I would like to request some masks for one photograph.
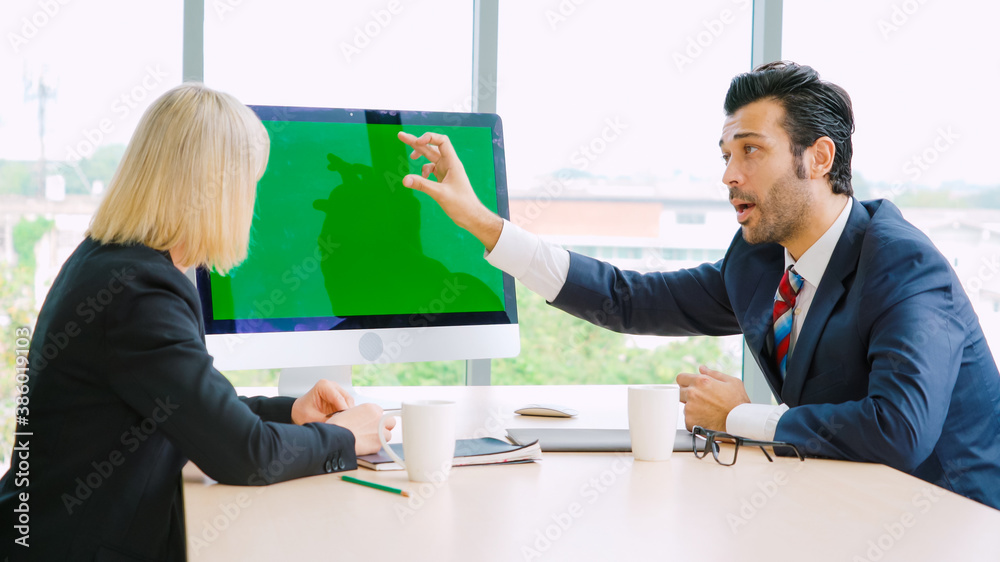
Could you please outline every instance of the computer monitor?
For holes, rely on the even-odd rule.
[[[279,394],[299,396],[321,378],[331,378],[350,390],[350,365],[511,357],[520,351],[513,278],[487,264],[481,243],[453,223],[430,197],[401,185],[404,175],[419,172],[426,159],[410,159],[410,149],[396,137],[399,130],[418,135],[431,131],[449,135],[483,204],[505,218],[509,217],[501,120],[496,115],[378,110],[251,106],[269,133],[271,145],[267,169],[259,182],[248,259],[225,277],[202,269],[196,274],[206,329],[208,349],[220,370],[280,368]]]

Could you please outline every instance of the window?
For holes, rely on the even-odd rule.
[[[0,21],[4,21],[4,46],[0,51],[0,207],[0,300],[5,308],[0,314],[0,365],[7,376],[0,378],[0,472],[6,470],[14,428],[14,358],[12,329],[34,326],[39,307],[64,260],[82,240],[82,233],[99,201],[100,184],[107,184],[143,111],[151,101],[181,81],[182,2],[139,3],[119,0],[80,3],[9,0],[0,3]]]
[[[844,87],[852,97],[857,127],[854,135],[853,182],[858,199],[888,198],[899,206],[906,218],[927,233],[952,264],[978,312],[991,349],[1000,348],[1000,319],[988,312],[997,306],[986,296],[1000,287],[1000,280],[990,268],[981,267],[1000,253],[1000,242],[988,234],[1000,218],[1000,172],[994,164],[993,136],[1000,123],[995,107],[995,93],[1000,87],[1000,51],[995,47],[993,22],[1000,18],[1000,4],[960,0],[948,3],[851,0],[845,1],[785,0],[782,57],[815,67],[823,77]],[[850,41],[834,40],[849,32]]]
[[[7,262],[12,261],[8,255],[12,249],[7,247],[10,241],[9,237],[7,220],[0,221],[0,262]]]
[[[230,92],[247,104],[469,112],[472,108],[472,3],[461,0],[440,1],[430,6],[417,6],[403,0],[368,0],[360,2],[317,2],[310,0],[292,0],[281,2],[205,2],[205,81],[209,86]],[[354,369],[354,383],[361,385],[457,384],[465,380],[465,361],[376,365]],[[233,384],[247,386],[276,384],[277,370],[226,372]],[[414,46],[433,41],[433,72],[425,59],[417,56]]]
[[[732,76],[750,67],[751,0],[714,0],[696,3],[653,3],[631,0],[613,3],[504,3],[499,10],[499,74],[480,86],[495,89],[505,128],[509,185],[513,200],[537,201],[537,218],[513,217],[528,230],[542,231],[589,256],[641,260],[641,270],[673,269],[680,263],[722,259],[726,242],[705,237],[737,230],[726,203],[717,148],[722,99]],[[930,236],[952,263],[974,303],[993,349],[1000,349],[1000,279],[989,265],[1000,252],[1000,237],[990,235],[1000,223],[1000,175],[993,163],[991,134],[1000,124],[992,105],[1000,84],[1000,55],[992,38],[1000,4],[962,0],[946,3],[888,0],[785,0],[781,57],[811,65],[852,94],[858,127],[854,137],[854,185],[858,198],[887,197]],[[48,284],[79,239],[145,107],[181,79],[183,2],[141,3],[119,0],[54,5],[49,13],[35,0],[0,2],[0,21],[9,22],[0,65],[0,204],[3,210],[0,265],[0,329],[33,324]],[[332,3],[292,0],[283,3],[205,2],[205,81],[250,103],[467,111],[471,109],[472,2],[446,0],[418,8],[397,0]],[[601,330],[557,311],[518,286],[523,348],[521,357],[493,362],[495,383],[598,383],[663,381],[702,362],[729,373],[739,372],[740,338],[633,339]],[[392,366],[361,384],[453,383],[461,380],[462,362]],[[9,451],[13,378],[0,379],[0,451]],[[414,46],[434,41],[434,69],[414,55]],[[5,369],[13,373],[10,337],[0,341]],[[240,375],[242,384],[272,382],[274,373]],[[587,205],[587,221],[570,222]]]
[[[514,222],[559,241],[578,235],[598,240],[597,258],[628,260],[628,267],[645,271],[676,268],[674,260],[693,259],[685,247],[692,239],[674,236],[660,224],[663,211],[683,209],[677,221],[692,229],[704,224],[706,211],[726,201],[718,149],[724,94],[733,75],[748,70],[751,33],[751,2],[650,3],[636,0],[610,3],[508,4],[500,5],[498,112],[504,120],[511,199],[533,200],[542,211],[532,218],[514,215]],[[494,384],[547,383],[602,383],[672,381],[675,374],[705,363],[735,375],[740,372],[740,338],[650,338],[641,347],[625,336],[600,331],[551,307],[535,304],[533,294],[518,293],[522,340],[521,357],[493,362]],[[578,218],[587,204],[603,204],[603,213],[582,227]],[[574,334],[577,344],[557,344],[565,334]],[[738,227],[731,219],[726,225],[729,240]]]
[[[625,247],[623,248],[618,248],[616,254],[619,259],[632,260],[636,260],[642,258],[642,248]]]
[[[706,220],[706,213],[677,213],[677,224],[705,224]]]
[[[717,149],[722,99],[732,76],[749,68],[751,0],[715,0],[699,3],[651,3],[633,0],[619,3],[502,4],[499,25],[499,73],[480,86],[495,89],[505,129],[511,199],[537,202],[538,217],[513,216],[515,221],[590,255],[649,271],[720,259],[735,227],[727,209]],[[855,136],[855,188],[859,197],[889,197],[950,259],[979,311],[995,309],[1000,280],[981,260],[1000,254],[992,229],[1000,222],[1000,180],[991,159],[989,133],[999,125],[989,96],[1000,87],[1000,55],[990,40],[1000,6],[963,0],[946,4],[884,1],[787,0],[784,4],[783,57],[812,65],[852,93],[859,128]],[[144,107],[180,79],[182,4],[139,4],[118,0],[63,6],[49,15],[33,0],[17,0],[0,6],[0,17],[9,22],[8,49],[0,50],[0,68],[10,69],[0,93],[0,188],[5,214],[2,298],[10,303],[22,288],[31,297],[18,299],[10,323],[32,322],[46,285],[77,241]],[[205,3],[205,81],[247,102],[464,111],[471,109],[472,3],[448,0],[420,10],[397,0],[331,4],[294,0],[285,3],[213,2]],[[738,372],[740,348],[727,340],[663,339],[644,347],[616,334],[596,334],[521,290],[522,357],[494,362],[495,382],[630,382],[669,380],[669,374],[704,361],[726,372]],[[393,366],[371,384],[429,382],[419,366]],[[548,352],[561,328],[604,343]],[[440,382],[461,380],[462,363],[426,366]],[[434,39],[434,72],[413,56],[415,43]],[[29,272],[19,268],[18,252],[34,256],[37,241],[51,245]],[[993,347],[1000,347],[1000,324],[980,315]],[[838,38],[849,32],[852,41],[815,41],[816,37]],[[589,354],[585,371],[574,354]],[[44,289],[34,295],[35,278]]]
[[[660,250],[664,260],[672,261],[673,260],[685,260],[689,259],[687,250],[678,248],[664,248]]]
[[[432,7],[414,5],[402,0],[369,0],[357,2],[317,2],[310,0],[291,0],[280,2],[205,2],[205,81],[209,85],[232,93],[245,103],[256,104],[441,111],[471,111],[472,3],[459,0],[436,1]],[[428,61],[418,56],[414,46],[427,43],[433,40],[433,72]]]

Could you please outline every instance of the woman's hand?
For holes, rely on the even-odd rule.
[[[326,422],[331,415],[354,406],[354,399],[338,384],[328,380],[319,380],[310,391],[295,401],[292,408],[291,417],[294,423],[300,425],[313,422]]]
[[[391,430],[397,422],[393,416],[386,419],[384,425],[380,423],[383,413],[382,408],[375,404],[367,403],[346,410],[331,416],[327,422],[350,430],[355,435],[355,448],[357,456],[375,453],[382,449],[379,439],[380,430],[387,442],[391,437]]]

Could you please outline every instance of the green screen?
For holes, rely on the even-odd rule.
[[[430,197],[402,186],[402,176],[419,172],[426,159],[411,160],[408,147],[395,136],[402,130],[418,136],[430,129],[450,137],[482,202],[495,212],[497,204],[491,129],[487,127],[457,127],[287,121],[263,121],[272,142],[267,169],[259,183],[248,259],[227,277],[211,274],[212,313],[215,320],[328,317],[493,311],[503,311],[503,274],[483,260],[483,246],[470,234],[456,226]]]

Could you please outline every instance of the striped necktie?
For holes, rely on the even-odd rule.
[[[796,300],[797,295],[803,284],[803,278],[794,271],[793,266],[789,266],[785,272],[779,284],[775,297],[773,312],[773,324],[775,347],[775,359],[781,378],[785,379],[787,358],[789,349],[791,331]]]

